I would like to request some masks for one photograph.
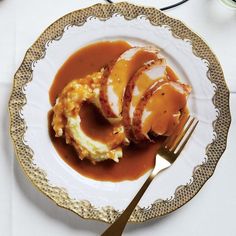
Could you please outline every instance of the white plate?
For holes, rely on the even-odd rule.
[[[51,107],[49,100],[49,89],[57,72],[70,55],[79,49],[91,43],[108,40],[125,40],[134,45],[154,45],[160,48],[168,62],[180,77],[181,81],[191,85],[193,89],[188,101],[189,113],[200,121],[194,134],[173,166],[158,176],[149,188],[140,202],[139,206],[131,217],[131,221],[139,222],[164,215],[180,207],[194,196],[205,182],[212,174],[219,159],[224,151],[230,119],[228,93],[221,68],[214,55],[205,43],[196,35],[179,21],[169,18],[157,10],[150,8],[139,7],[126,3],[110,5],[103,5],[99,4],[87,9],[70,13],[57,21],[48,28],[28,51],[24,60],[15,77],[15,83],[9,105],[11,117],[11,133],[15,146],[17,156],[26,173],[35,185],[59,205],[74,211],[84,218],[91,218],[111,222],[117,217],[118,213],[125,208],[147,177],[148,173],[134,181],[125,181],[116,183],[97,181],[84,177],[70,167],[61,159],[51,143],[48,132],[48,121],[47,114]],[[217,128],[221,126],[223,128],[221,132]]]

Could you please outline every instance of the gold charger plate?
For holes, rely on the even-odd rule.
[[[128,21],[136,18],[140,16],[145,16],[153,26],[164,26],[169,27],[174,37],[177,38],[190,41],[195,55],[208,62],[208,79],[215,85],[215,94],[212,101],[218,113],[217,118],[212,124],[215,136],[214,140],[206,147],[206,156],[208,157],[204,163],[196,167],[193,172],[193,179],[190,183],[177,188],[173,198],[166,200],[160,200],[155,202],[148,208],[137,207],[130,218],[130,222],[143,222],[149,219],[163,216],[177,209],[194,197],[204,184],[212,175],[220,158],[226,147],[228,130],[230,125],[231,120],[229,108],[229,91],[224,80],[223,72],[220,65],[215,56],[205,42],[180,21],[172,18],[166,15],[162,12],[154,8],[148,8],[134,5],[127,3],[120,3],[116,4],[98,4],[85,9],[74,11],[64,16],[48,27],[32,46],[28,50],[20,67],[15,74],[13,88],[9,103],[10,120],[10,132],[14,145],[17,158],[22,167],[29,178],[36,187],[61,207],[71,210],[83,218],[90,219],[100,220],[111,223],[116,219],[120,212],[111,206],[98,208],[87,201],[78,201],[71,198],[65,189],[54,186],[49,183],[46,173],[35,165],[33,161],[34,157],[34,151],[24,142],[24,136],[27,129],[27,125],[22,114],[22,109],[27,104],[27,99],[24,91],[26,86],[33,79],[33,70],[34,64],[45,56],[46,52],[46,46],[49,42],[60,39],[63,35],[65,27],[74,25],[79,26],[83,26],[90,17],[95,17],[103,21],[110,19],[114,14],[123,16]]]

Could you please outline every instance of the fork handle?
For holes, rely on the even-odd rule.
[[[162,171],[170,166],[170,163],[162,158],[161,158],[162,162],[164,161],[164,163],[161,164],[163,165],[159,165],[160,164],[158,160],[158,165],[156,165],[155,163],[155,168],[153,169],[151,173],[138,192],[130,203],[124,211],[112,225],[100,236],[121,236],[124,229],[132,213],[140,200],[148,187],[152,181],[155,177],[157,175]],[[157,155],[157,157],[161,157],[160,155]]]
[[[152,174],[151,174],[145,182],[141,188],[133,199],[130,203],[125,210],[111,226],[100,236],[121,236],[124,229],[133,211],[140,200],[153,179]]]

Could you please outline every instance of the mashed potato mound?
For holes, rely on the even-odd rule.
[[[114,134],[116,134],[116,142],[109,144],[104,143],[94,140],[86,135],[81,128],[80,125],[81,120],[80,119],[79,112],[83,103],[86,102],[90,102],[94,104],[99,107],[98,91],[100,87],[100,81],[102,76],[102,72],[96,72],[83,78],[74,80],[67,85],[59,96],[53,109],[54,113],[52,123],[53,128],[55,132],[55,137],[64,137],[67,144],[73,145],[78,154],[80,159],[86,158],[92,161],[93,163],[109,159],[111,159],[117,162],[123,156],[122,149],[119,145],[125,140],[125,136],[123,127],[121,125],[120,127],[114,126]]]

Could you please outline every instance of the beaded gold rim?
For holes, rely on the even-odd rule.
[[[158,200],[146,208],[137,207],[130,218],[130,222],[143,222],[152,218],[156,218],[161,217],[177,209],[194,197],[204,184],[212,175],[221,156],[226,148],[228,131],[231,121],[229,105],[229,91],[226,85],[221,67],[215,56],[205,42],[180,21],[172,18],[166,15],[157,9],[138,6],[123,2],[115,4],[97,4],[88,8],[72,12],[64,16],[49,26],[31,47],[27,51],[23,61],[16,73],[14,79],[13,88],[9,103],[10,123],[10,132],[14,145],[17,158],[25,172],[31,181],[37,188],[61,207],[71,210],[83,218],[90,219],[99,220],[110,223],[114,222],[121,212],[118,211],[111,206],[104,207],[99,209],[92,205],[87,201],[79,201],[70,198],[66,190],[49,184],[46,173],[40,169],[33,163],[34,153],[32,149],[24,142],[24,136],[27,126],[21,113],[24,105],[28,102],[24,90],[25,86],[33,79],[32,75],[35,63],[46,55],[46,46],[50,41],[59,40],[63,35],[65,28],[69,26],[83,26],[90,17],[95,17],[103,21],[107,20],[115,14],[122,15],[127,20],[131,20],[136,18],[141,15],[146,17],[153,26],[167,26],[171,31],[173,36],[190,42],[192,46],[194,54],[203,60],[208,66],[208,71],[207,78],[214,84],[215,92],[212,101],[217,112],[217,119],[213,122],[214,136],[214,140],[207,146],[206,151],[207,159],[200,165],[194,169],[191,182],[185,185],[179,186],[176,190],[173,198],[165,200]]]

